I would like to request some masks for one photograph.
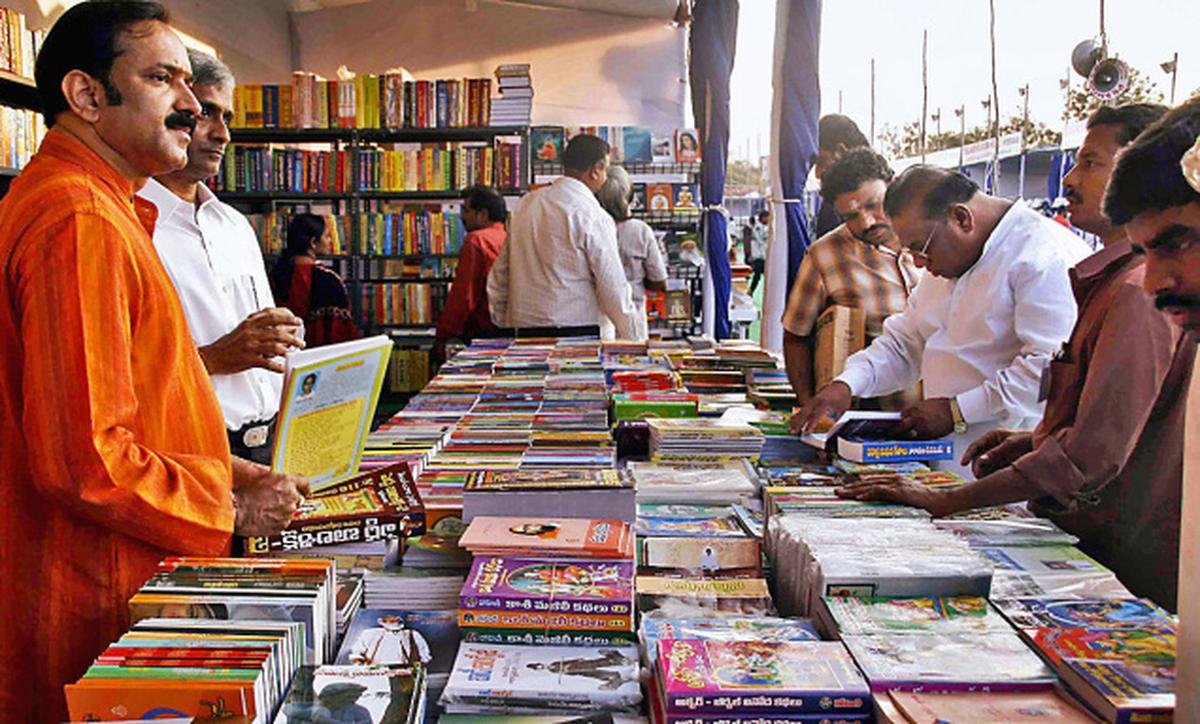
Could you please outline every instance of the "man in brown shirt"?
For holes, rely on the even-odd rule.
[[[823,174],[821,193],[827,205],[835,206],[845,222],[816,241],[806,252],[789,295],[783,316],[785,365],[794,390],[800,401],[806,401],[813,393],[813,333],[817,318],[831,305],[840,305],[863,309],[868,342],[881,334],[884,318],[902,311],[921,274],[909,256],[901,253],[900,243],[883,208],[884,195],[894,174],[884,158],[868,148],[856,148],[845,152]],[[919,400],[918,394],[891,400],[896,410]]]
[[[889,499],[914,504],[940,516],[972,508],[1029,499],[1038,514],[1047,516],[1080,538],[1079,547],[1113,570],[1127,587],[1174,611],[1177,582],[1184,401],[1195,351],[1195,340],[1183,339],[1142,289],[1145,273],[1142,256],[1134,252],[1123,229],[1109,222],[1100,211],[1104,189],[1118,151],[1167,110],[1160,106],[1140,105],[1103,109],[1092,116],[1076,168],[1066,177],[1073,224],[1102,237],[1106,247],[1071,270],[1071,281],[1080,311],[1073,334],[1046,370],[1043,389],[1047,407],[1042,421],[1032,433],[994,431],[977,440],[963,455],[963,464],[971,463],[978,481],[953,489],[932,490],[896,481],[848,486],[841,494],[860,499]]]
[[[1160,309],[1195,342],[1200,332],[1200,99],[1193,99],[1172,110],[1135,140],[1120,158],[1105,200],[1105,211],[1115,222],[1125,224],[1132,244],[1146,257],[1144,285]],[[1183,511],[1181,540],[1177,677],[1177,705],[1175,722],[1200,722],[1200,582],[1200,536],[1195,515],[1200,511],[1200,418],[1200,379],[1193,378],[1187,407],[1183,482],[1182,501],[1175,504]]]

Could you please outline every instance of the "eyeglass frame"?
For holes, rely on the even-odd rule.
[[[925,260],[929,259],[927,252],[937,228],[946,219],[942,219],[934,224],[922,247],[919,251],[915,250],[908,246],[904,248],[912,257],[919,257]]]

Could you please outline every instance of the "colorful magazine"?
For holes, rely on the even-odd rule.
[[[1038,597],[1000,600],[996,602],[997,607],[1019,628],[1080,628],[1098,630],[1174,629],[1175,622],[1172,616],[1149,600],[1136,598],[1122,599],[1061,597]]]
[[[810,621],[803,619],[786,619],[767,616],[743,616],[737,615],[723,616],[674,618],[657,611],[643,616],[639,633],[646,654],[652,662],[657,656],[659,639],[692,639],[722,641],[746,640],[761,641],[819,641],[820,637]]]
[[[865,714],[870,712],[871,698],[867,686],[842,644],[834,642],[707,641],[698,639],[663,639],[658,642],[657,671],[667,714],[777,714],[788,713]]]
[[[566,560],[548,561],[492,556],[475,557],[460,598],[460,607],[464,609],[484,609],[618,615],[630,616],[632,612],[634,565],[628,561]]]
[[[985,598],[972,596],[892,598],[824,597],[824,603],[832,623],[841,634],[871,634],[895,632],[920,633],[1011,633],[1012,629],[1006,620],[993,610]]]

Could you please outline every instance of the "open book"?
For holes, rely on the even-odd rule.
[[[377,336],[290,353],[287,357],[282,396],[271,467],[276,471],[306,476],[314,492],[351,476],[356,473],[378,400],[393,345],[386,335]]]

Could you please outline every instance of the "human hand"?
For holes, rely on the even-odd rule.
[[[836,381],[823,388],[805,402],[801,409],[790,418],[789,427],[793,434],[813,433],[822,418],[829,417],[837,421],[852,405],[852,394],[849,386],[843,382]]]
[[[924,509],[935,517],[942,517],[957,512],[951,504],[947,491],[931,488],[906,476],[896,475],[882,475],[846,485],[837,489],[836,493],[839,497],[863,501],[884,501],[898,503]]]
[[[951,434],[954,429],[954,419],[948,398],[935,398],[922,401],[902,411],[901,421],[891,433],[898,439],[911,438],[918,439],[935,439]]]
[[[304,349],[304,342],[297,334],[303,322],[288,309],[276,307],[258,311],[244,319],[233,331],[199,350],[209,374],[232,374],[255,368],[262,368],[282,373],[285,368],[276,358],[284,355],[292,349]]]
[[[971,465],[972,472],[976,478],[981,478],[1010,465],[1024,455],[1033,450],[1032,433],[1006,430],[993,430],[974,441],[964,453],[960,462],[963,465]]]
[[[278,473],[265,466],[239,459],[234,468],[234,486],[233,490],[235,513],[234,533],[241,536],[268,536],[278,534],[291,522],[303,499],[310,492],[309,481],[301,476]]]

